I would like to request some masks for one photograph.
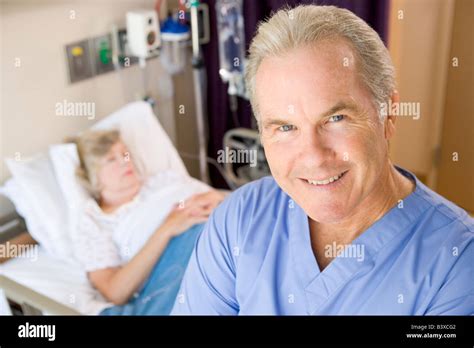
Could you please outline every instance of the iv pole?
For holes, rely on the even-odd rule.
[[[192,45],[192,50],[193,54],[192,61],[195,102],[196,106],[196,120],[197,126],[199,166],[201,182],[202,181],[209,184],[210,182],[207,163],[207,134],[205,126],[204,112],[205,102],[203,95],[203,91],[205,91],[205,67],[200,48],[199,39],[199,25],[198,12],[199,0],[190,0],[191,25]]]

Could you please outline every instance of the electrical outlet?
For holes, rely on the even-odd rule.
[[[84,40],[69,44],[65,46],[68,63],[70,83],[74,83],[94,76],[93,68],[90,57],[90,49],[88,40]]]

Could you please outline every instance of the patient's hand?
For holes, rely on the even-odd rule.
[[[202,207],[194,204],[192,205],[185,205],[183,206],[176,204],[172,211],[168,215],[164,222],[157,231],[164,231],[168,237],[174,237],[184,232],[188,229],[195,224],[203,223],[206,222],[209,215],[206,210]]]
[[[223,192],[215,190],[211,190],[209,191],[191,196],[188,200],[185,201],[185,206],[189,205],[190,206],[197,206],[202,208],[209,215],[214,209],[217,205],[223,201],[226,195]]]
[[[193,195],[181,205],[176,205],[167,217],[162,226],[168,235],[170,237],[174,237],[182,233],[195,224],[203,223],[206,222],[213,209],[225,198],[226,194],[216,190],[212,190],[204,193]]]

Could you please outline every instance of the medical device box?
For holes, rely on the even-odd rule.
[[[127,30],[127,39],[130,52],[133,55],[140,58],[147,58],[156,55],[160,47],[161,42],[158,17],[156,11],[152,11],[141,10],[139,11],[135,11],[127,12],[126,18]]]

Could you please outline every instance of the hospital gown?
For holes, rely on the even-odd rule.
[[[357,246],[352,255],[344,253],[338,256],[321,272],[311,247],[307,214],[269,176],[243,187],[230,196],[215,210],[198,239],[171,314],[203,314],[244,315],[263,314],[290,315],[313,314],[317,315],[354,314],[435,315],[440,314],[461,315],[474,314],[474,237],[473,219],[463,210],[426,187],[412,174],[398,167],[402,174],[416,182],[415,190],[355,239],[349,247]]]

